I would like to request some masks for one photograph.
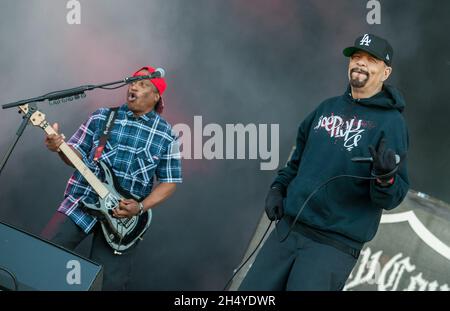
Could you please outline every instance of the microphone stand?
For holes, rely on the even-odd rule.
[[[6,109],[28,104],[29,108],[28,113],[23,116],[23,120],[16,133],[16,137],[14,139],[2,161],[0,164],[0,176],[17,143],[22,135],[29,121],[31,116],[37,109],[36,103],[47,100],[50,102],[56,101],[58,104],[60,100],[68,100],[79,99],[86,96],[85,92],[98,88],[110,90],[119,88],[139,80],[148,79],[159,77],[162,73],[156,72],[150,75],[132,77],[117,81],[98,85],[86,85],[64,90],[52,92],[44,95],[3,105],[2,108]],[[119,86],[109,87],[109,86],[120,84]]]
[[[53,92],[40,96],[11,103],[3,105],[2,104],[2,108],[5,109],[16,107],[22,105],[33,102],[39,102],[47,100],[51,101],[55,101],[66,98],[79,99],[87,91],[93,90],[98,88],[110,90],[119,88],[133,82],[145,79],[151,79],[159,76],[160,74],[158,71],[153,74],[149,75],[132,77],[117,81],[98,85],[87,85],[81,86],[74,88]],[[115,87],[109,88],[107,87],[118,84],[122,84]]]
[[[37,109],[37,107],[35,103],[31,103],[30,105],[29,103],[29,110],[27,114],[23,116],[23,120],[16,133],[16,135],[6,154],[2,160],[1,164],[0,165],[0,176],[12,152],[23,133],[26,127],[27,126],[31,116]]]

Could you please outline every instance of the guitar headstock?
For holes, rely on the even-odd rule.
[[[29,106],[30,105],[27,104],[19,106],[19,112],[24,114],[25,115],[26,115],[32,112],[32,113],[29,119],[31,123],[35,126],[41,127],[41,128],[45,129],[48,125],[48,123],[45,118],[46,116],[45,114],[38,110],[33,111]]]
[[[23,113],[24,115],[28,114],[28,113],[30,109],[28,104],[23,105],[19,106],[18,105],[19,111],[19,113]]]

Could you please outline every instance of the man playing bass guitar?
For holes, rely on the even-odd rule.
[[[147,228],[151,218],[150,210],[173,194],[176,188],[176,183],[182,183],[181,168],[181,159],[177,137],[172,132],[171,126],[161,115],[164,105],[162,97],[167,85],[163,77],[158,77],[150,79],[142,79],[129,84],[127,94],[127,103],[115,109],[113,118],[110,108],[101,108],[94,112],[66,143],[64,135],[59,133],[57,124],[53,125],[54,134],[46,135],[45,144],[49,150],[57,153],[69,165],[76,167],[70,156],[81,159],[84,165],[100,180],[110,180],[105,184],[89,180],[78,167],[69,180],[64,195],[64,199],[55,214],[42,233],[43,237],[68,249],[72,250],[92,232],[94,236],[89,258],[104,266],[103,290],[125,290],[130,278],[133,257],[139,240]],[[151,67],[144,67],[134,73],[134,76],[152,75],[156,70]],[[155,187],[154,182],[155,176],[159,183]]]

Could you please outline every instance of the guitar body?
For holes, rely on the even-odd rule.
[[[84,206],[88,209],[90,214],[97,217],[100,222],[104,236],[107,242],[115,251],[118,254],[126,250],[136,243],[144,234],[150,225],[152,216],[151,210],[146,211],[142,215],[129,218],[117,218],[112,216],[112,210],[118,206],[121,198],[131,198],[130,194],[125,192],[118,184],[115,175],[105,162],[99,161],[100,167],[104,174],[105,178],[103,185],[108,191],[107,197],[103,198],[99,197],[97,204],[83,202]],[[140,198],[133,198],[139,200]]]

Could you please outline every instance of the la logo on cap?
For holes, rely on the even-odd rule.
[[[370,36],[367,34],[365,34],[360,42],[360,45],[364,45],[369,46],[371,42]]]

